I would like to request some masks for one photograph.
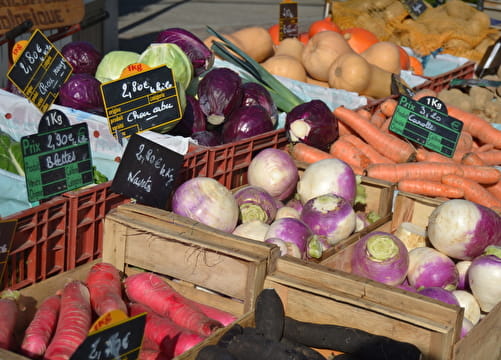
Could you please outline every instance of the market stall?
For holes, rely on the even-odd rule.
[[[501,136],[499,98],[501,72],[495,46],[501,35],[487,13],[466,2],[451,0],[442,5],[389,1],[373,3],[353,0],[327,3],[325,18],[310,23],[306,32],[298,29],[297,2],[278,3],[280,18],[267,27],[251,25],[222,34],[209,25],[204,39],[183,28],[163,28],[141,51],[103,50],[86,41],[52,42],[47,28],[38,24],[23,30],[26,36],[7,34],[11,63],[6,73],[10,85],[0,92],[0,328],[0,357],[7,359],[245,359],[250,358],[339,359],[499,359],[501,307]],[[81,27],[84,7],[71,10],[78,13],[70,22]]]

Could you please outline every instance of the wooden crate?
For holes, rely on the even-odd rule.
[[[442,347],[432,346],[422,347],[429,359],[440,359],[461,360],[474,359],[497,360],[501,359],[501,332],[499,328],[501,321],[501,302],[488,314],[463,338],[459,338],[462,322],[463,312],[457,312],[458,320],[453,331],[447,334],[442,333],[441,337],[443,338]],[[425,227],[432,212],[443,200],[428,197],[404,192],[399,192],[396,196],[392,220],[380,226],[376,229],[393,233],[402,222],[410,222]],[[353,248],[353,243],[320,263],[328,268],[351,273],[350,259]],[[418,310],[424,316],[441,323],[442,321],[435,312],[450,313],[451,308],[457,307],[426,298],[424,303]],[[403,292],[399,289],[389,286],[388,291],[396,294]],[[408,292],[410,296],[416,298],[420,298],[424,296]],[[364,283],[378,283],[364,278]],[[409,303],[408,312],[415,310]],[[388,301],[387,304],[393,304],[389,298],[381,301]]]
[[[462,309],[456,306],[443,306],[435,302],[431,302],[421,296],[416,297],[409,292],[363,279],[344,272],[328,268],[320,264],[308,263],[302,260],[286,256],[278,259],[273,270],[267,276],[264,284],[264,288],[274,288],[281,298],[284,305],[285,314],[298,320],[326,324],[333,324],[355,328],[415,344],[426,355],[423,359],[445,359],[447,350],[451,347],[457,335],[456,330],[462,316]],[[217,332],[203,343],[198,345],[178,358],[184,360],[193,360],[203,346],[215,343],[227,328]],[[238,320],[244,325],[252,326],[253,314],[247,314]],[[325,349],[322,354],[327,355]]]
[[[187,283],[192,290],[184,289],[193,300],[202,300],[208,304],[230,312],[236,315],[241,315],[253,308],[255,299],[263,286],[264,279],[270,265],[279,255],[278,247],[266,243],[253,241],[238,237],[164,210],[136,204],[124,204],[109,212],[105,219],[103,239],[103,261],[111,263],[127,274],[132,268],[139,268],[169,276],[178,283]],[[201,287],[217,295],[212,298],[207,296],[207,292],[199,289]]]
[[[91,266],[99,261],[110,262],[127,275],[146,270],[162,275],[169,284],[182,294],[191,299],[229,312],[239,317],[254,308],[255,299],[263,287],[268,268],[279,256],[279,249],[274,245],[250,241],[243,238],[230,238],[227,233],[219,232],[206,226],[178,216],[167,211],[135,204],[125,204],[109,211],[104,220],[103,241],[103,257],[20,290],[22,296],[21,305],[24,309],[16,331],[18,344],[22,340],[21,336],[41,301],[63,287],[66,282],[73,279],[84,280]],[[0,350],[0,359],[27,359],[22,356],[6,350]]]

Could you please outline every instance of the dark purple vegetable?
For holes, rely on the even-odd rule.
[[[214,54],[204,43],[201,39],[189,31],[181,28],[169,28],[162,31],[158,34],[155,42],[160,43],[173,43],[179,46],[186,54],[192,63],[196,75],[199,75],[212,67],[214,60]]]
[[[85,73],[79,74],[72,74],[68,80],[60,87],[59,94],[59,104],[65,106],[75,109],[89,112],[100,113],[104,113],[103,99],[100,90],[100,82],[92,75]]]
[[[290,141],[294,143],[301,142],[318,148],[324,150],[328,150],[329,146],[339,137],[337,120],[330,109],[323,101],[315,99],[296,106],[286,115],[285,126],[286,133]]]
[[[217,146],[222,144],[222,140],[220,135],[218,132],[214,131],[204,130],[206,131],[201,131],[193,133],[190,137],[198,142],[199,145],[209,147]]]
[[[458,305],[459,307],[459,303],[458,301],[451,291],[445,289],[441,287],[425,287],[425,288],[418,290],[418,293],[437,300],[453,305]]]
[[[189,94],[185,94],[186,98],[186,106],[184,110],[182,118],[170,132],[175,135],[179,135],[189,137],[194,133],[206,130],[206,119],[204,114],[201,109],[198,99],[193,96]]]
[[[299,218],[306,223],[312,230],[314,234],[325,237],[330,244],[333,245],[340,241],[345,239],[354,232],[356,221],[356,215],[350,202],[338,195],[332,193],[328,193],[313,198],[307,201],[303,207]]]
[[[214,68],[209,71],[206,74],[200,81],[197,88],[197,93],[202,111],[206,116],[208,123],[215,125],[219,125],[223,123],[235,108],[240,106],[242,99],[242,81],[238,73],[228,68]]]
[[[251,105],[253,106],[239,107],[233,111],[223,125],[222,134],[223,142],[228,143],[245,139],[268,132],[273,130],[273,123],[266,109],[259,105]]]
[[[249,222],[253,220],[259,220],[269,224],[274,220],[277,210],[275,199],[265,190],[256,186],[248,185],[233,193],[239,207],[240,213],[240,219],[242,223]]]
[[[61,53],[72,66],[74,74],[85,73],[93,75],[95,74],[97,67],[102,58],[102,54],[91,43],[84,41],[72,41],[61,48]]]
[[[355,243],[351,261],[352,273],[383,283],[391,285],[397,285],[403,282],[407,273],[409,262],[409,258],[407,249],[402,241],[391,233],[380,231],[374,231],[365,235]]]
[[[242,84],[243,93],[243,97],[241,105],[243,106],[260,105],[265,108],[269,115],[273,123],[276,124],[278,117],[278,111],[276,105],[271,96],[270,92],[262,85],[258,83],[254,82],[247,82]]]

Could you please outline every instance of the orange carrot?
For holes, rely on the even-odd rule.
[[[379,109],[377,109],[372,115],[370,119],[370,122],[374,124],[376,127],[381,128],[382,124],[387,120],[387,116]]]
[[[399,191],[403,191],[421,195],[436,197],[455,198],[464,198],[464,191],[457,187],[441,183],[442,182],[417,179],[404,179],[398,182],[397,187]]]
[[[501,201],[501,180],[496,183],[491,185],[486,185],[485,188],[494,196],[499,200]]]
[[[422,161],[422,162],[388,164],[372,164],[367,167],[366,172],[367,176],[393,182],[398,182],[404,179],[418,179],[435,181],[440,182],[442,176],[451,173],[456,173],[458,170],[458,166],[452,163],[432,162]]]
[[[458,141],[456,147],[456,151],[461,151],[465,152],[473,150],[472,149],[473,143],[473,139],[472,135],[468,132],[464,130],[462,130],[458,139]]]
[[[464,198],[467,200],[472,201],[484,206],[491,207],[501,207],[501,202],[484,187],[475,181],[471,180],[459,175],[453,174],[447,174],[442,177],[441,182],[448,185],[455,186],[464,190]]]
[[[397,100],[393,98],[386,98],[379,106],[379,107],[384,115],[388,117],[392,117],[398,104]]]
[[[443,162],[448,162],[452,163],[456,162],[453,159],[441,154],[434,151],[430,151],[425,149],[426,148],[419,148],[417,149],[416,150],[416,160],[418,161],[422,161]]]
[[[486,165],[483,161],[478,155],[477,153],[472,151],[473,152],[468,152],[463,155],[461,159],[461,163],[467,165],[473,165],[482,166]]]
[[[369,159],[371,163],[394,163],[394,162],[380,153],[372,146],[368,144],[361,139],[357,136],[349,134],[343,136],[343,138],[351,143],[363,152]]]
[[[411,97],[415,100],[418,100],[426,96],[437,97],[438,95],[438,93],[436,91],[429,88],[424,88],[415,92],[415,94]]]
[[[368,157],[358,148],[350,142],[344,139],[344,135],[332,143],[328,152],[334,157],[344,161],[351,166],[359,167],[364,169],[371,163]]]
[[[338,122],[338,128],[339,136],[341,136],[347,134],[355,134],[356,136],[356,132],[348,126],[342,122]]]
[[[461,169],[455,174],[463,176],[480,184],[493,184],[497,182],[501,179],[501,171],[500,171],[494,167],[488,166],[464,165],[459,164],[458,167]]]
[[[370,111],[364,108],[360,108],[356,110],[356,112],[367,119],[370,119],[371,115]]]
[[[403,163],[409,161],[413,161],[415,156],[415,149],[411,144],[393,135],[382,131],[369,121],[356,113],[356,112],[343,106],[339,106],[334,110],[334,114],[338,119],[339,121],[347,125],[355,131],[361,138],[374,147],[380,152],[387,157],[398,163]]]
[[[295,160],[303,162],[310,164],[320,160],[329,158],[333,158],[333,156],[327,152],[306,144],[302,143],[298,143],[289,145],[289,153]]]
[[[492,149],[494,150],[474,152],[476,153],[476,154],[484,163],[486,165],[496,166],[501,165],[501,149]]]
[[[494,145],[489,143],[487,144],[483,144],[478,146],[478,148],[474,151],[480,152],[489,151],[494,149]]]
[[[487,121],[478,115],[462,110],[456,107],[451,105],[447,105],[448,112],[449,116],[453,117],[463,122],[463,129],[471,134],[472,136],[477,138],[485,144],[492,144],[496,148],[501,148],[501,131],[495,128]]]

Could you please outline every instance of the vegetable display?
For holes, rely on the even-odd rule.
[[[59,359],[70,359],[75,350],[83,343],[95,321],[114,310],[120,310],[129,316],[135,316],[146,312],[146,322],[139,359],[172,359],[203,341],[216,330],[235,321],[236,317],[232,314],[214,307],[191,300],[175,290],[164,279],[155,273],[145,272],[135,273],[122,279],[120,271],[111,264],[103,262],[98,262],[91,267],[84,280],[69,280],[56,294],[50,295],[40,300],[36,308],[20,334],[14,333],[22,312],[26,310],[25,306],[34,306],[17,300],[22,294],[17,291],[5,290],[1,293],[0,308],[2,315],[0,322],[0,347],[12,351],[16,351],[30,358]],[[104,289],[107,282],[109,289]]]

